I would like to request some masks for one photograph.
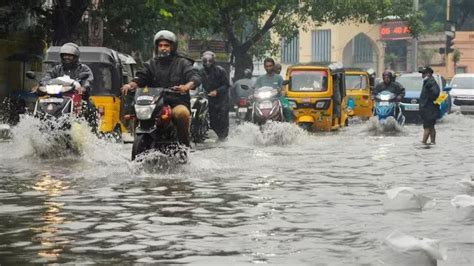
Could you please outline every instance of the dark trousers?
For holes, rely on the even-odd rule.
[[[226,102],[225,102],[217,104],[215,103],[209,103],[209,110],[210,126],[215,132],[219,138],[220,139],[224,139],[228,136],[229,128],[229,104]]]

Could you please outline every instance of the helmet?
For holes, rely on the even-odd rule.
[[[213,64],[215,63],[215,53],[214,53],[211,51],[205,51],[202,56],[202,60],[203,64],[205,67],[209,67]]]
[[[388,70],[384,71],[382,76],[387,76],[391,78],[393,78],[394,75],[393,75],[392,71]]]
[[[423,66],[425,67],[420,67],[418,72],[424,74],[428,73],[432,74],[434,73],[433,69],[429,66]]]
[[[60,47],[60,52],[61,62],[65,67],[69,68],[74,66],[74,65],[78,63],[78,59],[80,55],[79,47],[77,44],[69,42]],[[63,55],[66,54],[73,55],[74,57],[72,61],[67,61],[63,59]]]
[[[65,54],[70,54],[79,57],[80,55],[79,46],[74,43],[70,42],[65,44],[60,48],[60,55]]]
[[[155,50],[155,54],[159,56],[157,57],[165,58],[170,56],[171,55],[166,53],[166,54],[159,52],[157,45],[158,41],[165,40],[171,43],[171,54],[175,54],[177,49],[177,39],[176,35],[172,32],[167,30],[162,30],[158,32],[157,32],[154,37]]]
[[[252,76],[252,70],[248,68],[244,70],[244,77],[249,78],[253,77]]]

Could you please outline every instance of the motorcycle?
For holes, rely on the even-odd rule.
[[[40,95],[35,104],[33,115],[46,123],[48,128],[53,130],[56,129],[62,130],[71,129],[70,118],[83,116],[83,112],[87,108],[87,104],[82,100],[82,96],[76,89],[81,86],[79,82],[82,79],[87,78],[87,74],[83,73],[79,75],[78,79],[73,79],[66,75],[52,79],[48,83],[38,87],[38,94]],[[29,71],[26,74],[28,78],[36,80],[35,74]]]
[[[268,120],[279,121],[284,121],[283,108],[281,103],[279,99],[279,95],[278,90],[267,86],[256,89],[256,90],[252,98],[253,99],[251,119],[253,123],[260,125],[265,124]]]
[[[164,99],[167,94],[176,94],[177,92],[171,88],[157,88],[145,87],[136,89],[134,107],[138,124],[135,130],[135,135],[132,148],[132,160],[136,160],[137,156],[152,151],[157,151],[169,157],[177,158],[179,163],[187,163],[187,149],[182,147],[179,143],[178,136],[177,127],[172,120],[172,110],[170,105],[166,104]]]
[[[251,112],[253,106],[250,101],[248,97],[242,96],[240,96],[235,104],[234,108],[236,115],[236,120],[237,124],[243,123],[241,122],[243,121],[250,121],[250,117],[248,116],[252,113]],[[246,85],[241,85],[242,89],[246,90],[247,92],[250,88]]]
[[[382,125],[386,124],[390,117],[396,121],[399,125],[403,126],[405,122],[405,118],[401,110],[400,106],[395,100],[395,94],[388,91],[383,91],[375,96],[374,116],[377,116],[379,121]]]
[[[209,129],[209,120],[208,103],[208,99],[204,96],[204,92],[198,92],[198,90],[192,90],[191,93],[191,137],[194,143],[202,143],[207,137],[207,133]]]

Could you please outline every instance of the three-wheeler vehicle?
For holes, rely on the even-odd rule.
[[[375,80],[375,72],[371,69],[365,70],[357,68],[345,68],[345,76],[346,86],[348,98],[348,105],[349,111],[351,116],[359,117],[365,119],[370,118],[373,114],[374,102],[371,97],[374,86]]]
[[[300,64],[288,67],[286,75],[286,82],[285,92],[294,114],[295,122],[303,128],[308,130],[325,131],[335,130],[348,125],[348,119],[347,100],[345,82],[345,69],[340,65],[332,63],[310,63],[308,64]]]

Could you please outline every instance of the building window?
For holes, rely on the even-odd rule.
[[[281,62],[287,64],[291,64],[298,63],[299,61],[299,37],[298,35],[288,40],[287,41],[284,37],[282,40],[281,51]]]
[[[329,30],[317,30],[312,32],[312,61],[317,62],[331,62],[331,31]]]
[[[353,39],[354,45],[354,63],[370,63],[374,62],[372,44],[369,38],[363,34],[359,34]]]

